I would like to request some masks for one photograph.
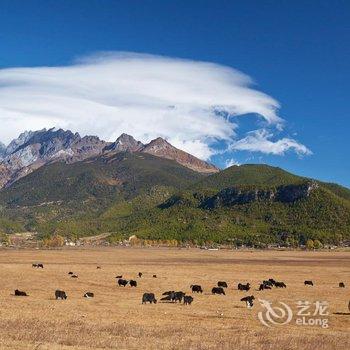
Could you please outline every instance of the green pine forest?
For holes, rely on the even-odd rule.
[[[306,244],[310,240],[323,244],[340,245],[350,240],[350,190],[341,186],[296,176],[281,169],[265,165],[250,165],[234,166],[213,175],[205,176],[188,169],[173,161],[142,153],[115,153],[71,164],[59,162],[46,165],[16,182],[11,187],[0,190],[0,233],[7,234],[18,232],[36,232],[38,239],[58,235],[72,239],[110,232],[109,241],[118,242],[133,235],[146,240],[173,240],[201,245],[209,242],[239,246],[265,247],[271,244],[295,247]]]

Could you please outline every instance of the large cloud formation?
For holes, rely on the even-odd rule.
[[[278,128],[283,125],[283,121],[277,114],[279,103],[271,97],[253,88],[253,81],[246,75],[231,68],[211,63],[201,62],[158,56],[127,53],[101,53],[75,62],[71,65],[59,67],[44,67],[10,68],[0,70],[0,140],[7,143],[24,130],[33,130],[51,127],[59,127],[86,134],[95,134],[111,142],[124,131],[145,142],[159,136],[166,138],[176,146],[194,154],[203,159],[208,159],[216,152],[210,145],[215,141],[224,141],[228,145],[234,143],[237,126],[232,117],[254,113],[268,125]],[[303,153],[302,148],[297,148],[294,143],[291,147]],[[284,143],[284,149],[288,149],[288,144]]]

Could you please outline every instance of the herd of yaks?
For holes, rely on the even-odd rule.
[[[161,301],[181,302],[183,300],[184,304],[190,305],[193,300],[193,296],[188,296],[182,291],[177,292],[173,291],[168,291],[161,294],[166,297],[161,298]],[[272,278],[263,281],[259,286],[258,291],[272,289],[272,287],[279,288],[286,288],[287,286],[284,282],[280,282]],[[213,287],[211,291],[212,294],[226,295],[225,292],[225,288],[229,288],[227,282],[223,281],[219,281],[216,286]],[[144,293],[142,299],[142,303],[150,302],[151,303],[157,303],[154,293]],[[243,303],[244,301],[249,309],[253,306],[255,298],[253,294],[249,296],[246,296],[240,299]],[[251,287],[250,283],[242,284],[243,283],[238,283],[237,289],[241,291],[249,291]],[[192,293],[203,293],[203,288],[199,285],[192,285],[190,286]],[[303,282],[305,286],[309,285],[314,287],[313,281],[307,280]],[[341,281],[338,286],[341,288],[345,288],[345,284]]]
[[[193,297],[181,291],[167,291],[162,294],[161,302],[172,302],[174,303],[179,302],[190,306],[194,299]],[[268,279],[259,284],[258,291],[268,290],[274,288],[286,288],[287,286],[284,282],[278,281],[272,278]],[[213,287],[211,291],[212,294],[226,295],[224,290],[229,287],[226,281],[218,281],[216,286]],[[130,285],[130,287],[137,287],[137,280],[124,280],[122,275],[116,276],[118,287]],[[157,300],[154,293],[144,293],[142,297],[142,304],[146,304],[147,302],[156,304]],[[240,299],[243,302],[245,302],[247,307],[251,308],[253,305],[255,297],[251,294],[250,296],[246,296]],[[62,300],[67,299],[67,295],[65,291],[59,290],[55,290],[55,300]],[[238,282],[237,290],[248,292],[251,288],[250,283],[243,284]],[[203,287],[197,284],[195,284],[190,286],[192,293],[203,293]],[[15,296],[28,296],[26,292],[15,289]],[[94,292],[86,292],[82,297],[89,298],[94,298]],[[315,286],[312,280],[304,280],[304,286]],[[39,268],[45,268],[41,262],[36,264],[32,264],[32,267]],[[71,271],[67,273],[73,278],[78,278],[78,276]],[[339,282],[339,288],[345,288],[344,282]],[[141,278],[143,274],[139,272],[137,277]],[[157,275],[153,275],[152,278],[157,278]],[[97,270],[102,267],[97,266]],[[350,302],[349,307],[350,309]]]

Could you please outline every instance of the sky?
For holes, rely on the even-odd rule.
[[[187,1],[47,0],[2,0],[0,7],[0,141],[6,144],[24,130],[48,127],[60,127],[85,134],[95,134],[111,142],[124,131],[145,142],[160,135],[174,145],[223,168],[234,164],[265,163],[280,167],[297,174],[350,186],[349,134],[350,128],[350,1],[204,1]]]

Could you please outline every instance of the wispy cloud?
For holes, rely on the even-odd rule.
[[[112,141],[123,132],[130,133],[145,143],[158,136],[165,137],[176,146],[192,153],[203,159],[208,159],[216,152],[211,146],[214,140],[220,140],[230,143],[234,142],[236,125],[231,118],[251,113],[264,120],[268,126],[279,128],[284,122],[278,115],[279,103],[273,98],[255,89],[250,77],[234,69],[216,64],[165,57],[127,53],[101,53],[80,60],[68,66],[60,67],[14,68],[0,70],[0,140],[8,142],[25,129],[32,130],[47,127],[60,127],[86,134],[95,134],[107,140]],[[287,146],[300,152],[301,147],[294,141],[295,146]],[[245,147],[242,139],[236,143],[237,147]],[[285,144],[286,138],[278,142]],[[281,154],[275,150],[274,154]]]
[[[304,145],[299,143],[295,140],[290,138],[283,138],[276,141],[272,141],[271,138],[273,138],[273,134],[264,129],[260,129],[248,133],[246,137],[239,140],[233,143],[230,148],[233,150],[247,151],[254,152],[259,152],[267,154],[280,155],[284,155],[286,152],[291,150],[295,152],[299,155],[309,155],[313,153]]]
[[[241,164],[233,158],[228,158],[230,159],[226,159],[225,163],[225,167],[227,168],[235,165],[238,166]]]

